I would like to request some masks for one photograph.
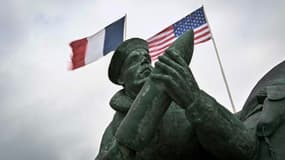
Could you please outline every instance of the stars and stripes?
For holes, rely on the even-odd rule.
[[[156,60],[160,55],[164,54],[164,51],[180,36],[187,31],[191,29],[193,29],[194,33],[194,45],[205,42],[211,39],[211,33],[205,15],[203,7],[200,7],[200,8],[196,10],[182,19],[166,28],[160,32],[148,39],[149,50],[149,54],[150,54],[152,60]]]

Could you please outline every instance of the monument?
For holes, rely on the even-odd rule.
[[[173,45],[167,49],[165,54],[160,57],[153,69],[149,56],[147,43],[144,39],[134,38],[125,41],[117,48],[112,58],[109,68],[109,79],[116,84],[120,85],[124,88],[118,92],[110,99],[110,105],[116,112],[110,124],[106,129],[102,139],[99,152],[95,160],[193,160],[197,159],[210,160],[272,160],[285,158],[285,126],[283,122],[285,118],[285,61],[276,66],[261,79],[254,88],[242,109],[239,113],[233,114],[200,88],[193,75],[189,66],[193,52],[193,31],[190,30],[177,39]]]

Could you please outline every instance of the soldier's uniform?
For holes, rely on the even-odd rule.
[[[183,160],[189,159],[193,160],[197,159],[222,160],[266,160],[285,159],[285,126],[282,122],[284,121],[285,103],[285,77],[285,70],[285,61],[272,70],[262,79],[258,83],[249,97],[241,112],[236,115],[232,114],[228,111],[213,98],[201,90],[200,96],[188,108],[184,109],[172,102],[165,114],[163,116],[158,126],[154,126],[156,131],[151,141],[144,149],[136,152],[121,146],[115,137],[117,129],[126,115],[133,101],[133,99],[124,94],[124,90],[117,92],[113,97],[110,102],[111,107],[116,110],[114,117],[104,134],[101,144],[99,153],[95,160],[104,160],[108,159],[113,160],[119,159],[124,160]]]

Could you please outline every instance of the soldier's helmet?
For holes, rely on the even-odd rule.
[[[121,68],[125,61],[125,60],[130,53],[136,49],[140,48],[143,49],[147,50],[148,53],[148,45],[146,41],[142,39],[138,38],[132,38],[123,42],[115,51],[112,57],[109,67],[108,74],[109,78],[113,83],[118,84],[120,85],[118,81],[121,72]]]

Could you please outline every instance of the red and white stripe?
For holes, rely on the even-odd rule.
[[[155,60],[160,56],[163,55],[165,51],[178,37],[175,37],[173,24],[160,32],[153,36],[147,40],[149,48],[149,53],[153,62]],[[205,42],[211,39],[211,36],[210,29],[207,23],[193,30],[194,32],[194,43],[195,45],[198,44]]]
[[[176,38],[174,34],[174,29],[172,25],[171,25],[147,40],[149,48],[149,53],[152,60],[158,59],[157,58],[161,55],[162,55],[167,48],[176,40]]]
[[[192,31],[194,31],[194,45],[196,45],[207,41],[211,39],[211,34],[210,29],[207,23],[200,26],[201,27],[196,28]]]
[[[91,36],[81,39],[71,42],[70,45],[72,49],[71,62],[69,68],[69,70],[73,70],[78,68],[95,61],[100,58],[103,57],[104,39],[105,35],[105,31],[104,29]]]

